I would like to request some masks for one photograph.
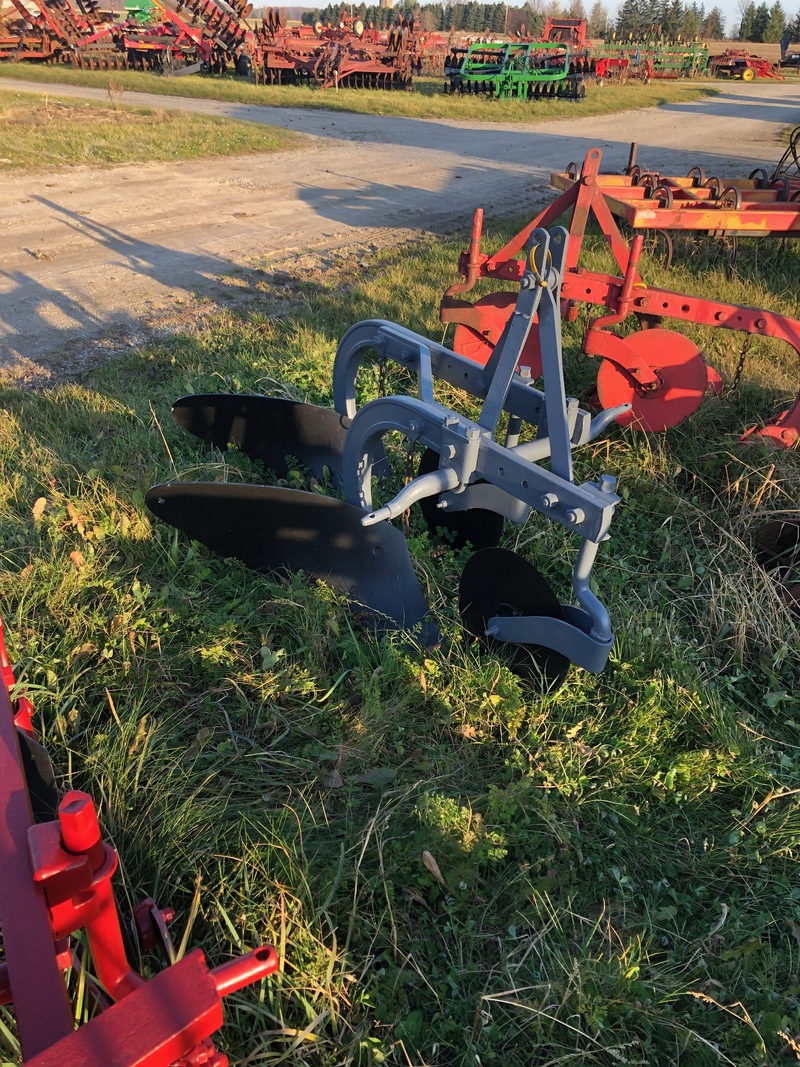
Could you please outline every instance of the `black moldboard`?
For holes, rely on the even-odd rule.
[[[348,599],[367,624],[378,630],[419,628],[419,638],[424,645],[437,644],[438,632],[412,566],[405,540],[398,530],[384,522],[368,527],[361,526],[363,511],[341,501],[318,494],[283,488],[225,483],[175,483],[158,485],[147,491],[146,502],[153,514],[224,557],[234,557],[256,571],[302,573],[323,581]]]

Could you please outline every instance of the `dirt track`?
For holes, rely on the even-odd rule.
[[[4,178],[0,190],[0,370],[23,380],[73,372],[141,340],[162,314],[194,316],[196,295],[218,300],[233,297],[246,285],[248,268],[268,264],[298,272],[336,250],[385,245],[397,235],[467,227],[474,207],[482,204],[489,214],[525,213],[547,194],[548,173],[582,157],[588,146],[602,147],[605,169],[620,169],[626,161],[630,141],[640,143],[639,160],[671,174],[701,163],[709,174],[743,175],[758,162],[771,163],[782,154],[781,130],[800,121],[800,86],[768,83],[727,85],[719,97],[599,118],[581,118],[578,106],[570,120],[513,127],[259,107],[127,93],[126,102],[221,115],[286,127],[309,135],[307,146],[291,153],[178,164],[153,164]],[[0,87],[107,100],[105,91],[53,85],[42,87],[2,78]]]

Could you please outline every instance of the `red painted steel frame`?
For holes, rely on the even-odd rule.
[[[692,231],[754,237],[776,234],[783,237],[800,236],[800,201],[781,201],[781,188],[759,189],[755,181],[721,181],[724,190],[737,190],[741,201],[740,207],[729,206],[712,196],[712,189],[686,187],[673,178],[658,177],[658,184],[674,196],[674,202],[669,207],[654,193],[652,185],[636,185],[620,176],[601,175],[598,179],[598,186],[613,215],[624,220],[634,229],[658,229]],[[580,179],[567,173],[551,174],[550,187],[564,191],[571,189]]]
[[[13,1003],[25,1067],[187,1067],[227,1067],[228,1060],[208,1039],[223,1024],[222,997],[275,972],[280,961],[268,945],[211,970],[198,949],[147,982],[127,960],[111,878],[118,864],[117,853],[102,840],[94,806],[89,795],[72,790],[60,802],[57,821],[34,823],[19,743],[19,731],[31,732],[30,704],[23,696],[12,702],[9,691],[15,679],[5,649],[0,619],[0,871],[0,913],[5,961],[0,964],[0,1004]],[[80,929],[85,930],[95,970],[104,991],[96,999],[101,1008],[107,997],[116,1002],[76,1031],[62,973],[73,963],[68,937]],[[145,946],[152,902],[137,911]]]
[[[480,307],[460,298],[483,276],[515,283],[522,278],[524,263],[520,256],[534,228],[551,226],[571,211],[569,222],[570,237],[561,292],[563,314],[574,319],[580,304],[602,305],[615,313],[636,314],[654,325],[667,318],[775,338],[788,343],[800,356],[800,321],[767,310],[730,304],[645,285],[638,272],[638,260],[621,234],[599,184],[600,150],[593,147],[587,154],[578,180],[491,257],[480,252],[482,212],[476,211],[469,250],[460,255],[459,272],[465,280],[448,288],[440,304],[440,320],[466,326],[495,344],[497,323],[488,323]],[[621,272],[620,277],[577,267],[587,223],[594,214]],[[742,441],[760,437],[780,447],[791,447],[800,441],[800,392],[791,406],[764,427],[747,430]],[[653,377],[651,369],[625,365],[624,349],[607,340],[616,336],[591,325],[587,333],[587,354],[601,354],[620,364],[638,385],[648,385]]]

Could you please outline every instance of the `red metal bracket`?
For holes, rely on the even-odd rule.
[[[5,648],[0,620],[0,865],[0,915],[5,961],[0,964],[0,1004],[13,1004],[25,1067],[227,1067],[228,1058],[214,1048],[209,1036],[223,1024],[222,997],[272,974],[280,964],[272,947],[265,946],[212,970],[198,949],[148,981],[135,971],[128,960],[111,880],[119,862],[115,850],[103,841],[95,808],[88,794],[72,790],[59,803],[57,821],[34,823],[19,741],[20,731],[30,726],[30,703],[21,697],[13,705],[8,692],[15,679]],[[98,1015],[76,1031],[62,973],[77,962],[69,936],[79,930],[85,931],[95,973],[103,991],[96,999]],[[146,901],[135,910],[136,926],[144,949],[169,941],[165,926],[172,913]]]

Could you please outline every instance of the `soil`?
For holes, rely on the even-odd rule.
[[[773,165],[783,152],[782,132],[800,119],[800,86],[783,83],[730,83],[715,97],[596,118],[581,118],[579,104],[568,120],[519,126],[358,115],[181,99],[179,109],[287,127],[308,136],[304,146],[291,152],[184,163],[158,163],[102,169],[86,168],[4,177],[0,189],[0,376],[29,386],[78,375],[94,364],[162,333],[191,327],[205,310],[247,298],[255,272],[287,272],[293,276],[322,273],[351,256],[364,261],[378,248],[429,233],[468,231],[474,206],[483,206],[487,215],[531,214],[555,195],[547,189],[550,172],[582,159],[589,146],[601,147],[605,171],[620,170],[627,162],[630,141],[639,142],[639,162],[668,174],[681,174],[700,164],[708,176],[743,177],[758,164]],[[108,99],[105,91],[69,86],[39,86],[3,78],[0,86],[42,94]],[[124,102],[175,110],[176,98],[126,92]]]

